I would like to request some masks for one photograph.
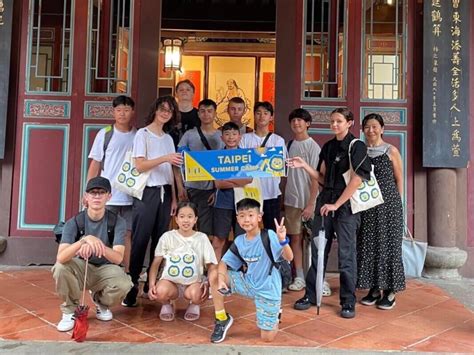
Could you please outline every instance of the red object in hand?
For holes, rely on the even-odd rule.
[[[80,305],[76,308],[75,313],[75,322],[72,337],[76,342],[83,342],[86,338],[87,333],[89,326],[87,317],[88,317],[89,305]]]

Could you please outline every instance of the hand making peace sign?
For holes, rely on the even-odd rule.
[[[283,216],[279,224],[278,221],[275,217],[274,220],[274,221],[276,228],[276,232],[278,237],[280,241],[282,241],[286,240],[286,228],[284,224],[284,218]]]

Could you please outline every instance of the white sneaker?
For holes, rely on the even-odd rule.
[[[305,280],[299,277],[295,277],[293,283],[288,286],[288,289],[292,291],[299,291],[303,290],[306,286]]]
[[[95,298],[93,294],[93,301],[96,307],[96,317],[98,320],[105,321],[109,321],[113,319],[113,314],[108,307],[101,304],[97,301],[96,302]]]
[[[323,286],[322,296],[324,297],[328,297],[332,295],[332,292],[329,283],[326,281],[324,281]]]
[[[96,307],[96,317],[98,320],[105,321],[109,321],[113,319],[113,314],[110,310],[110,309],[106,307],[99,304],[97,304]]]
[[[139,278],[139,282],[143,282],[143,283],[147,281],[147,273],[146,271],[144,272],[141,274],[140,274]]]
[[[62,332],[66,332],[71,330],[74,328],[75,322],[74,314],[72,313],[64,313],[63,312],[61,321],[57,324],[57,330]]]

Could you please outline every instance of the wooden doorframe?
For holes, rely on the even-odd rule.
[[[6,158],[1,162],[1,206],[5,206],[1,212],[0,234],[8,237],[8,248],[0,257],[3,264],[54,263],[56,248],[52,232],[46,228],[35,229],[35,225],[30,225],[26,228],[18,228],[19,203],[21,196],[20,174],[27,178],[41,171],[36,163],[32,164],[28,173],[21,172],[22,166],[26,162],[22,158],[24,147],[22,140],[27,129],[34,129],[34,133],[43,126],[47,127],[45,134],[53,133],[54,146],[64,141],[67,156],[61,169],[66,171],[64,199],[65,219],[71,216],[78,210],[83,169],[81,162],[84,150],[90,147],[83,147],[84,126],[90,124],[107,124],[108,118],[91,120],[84,116],[86,101],[110,104],[114,96],[96,95],[88,95],[85,90],[87,43],[86,39],[88,14],[88,1],[75,0],[73,47],[72,56],[73,61],[71,90],[70,94],[56,94],[26,93],[26,71],[28,36],[29,0],[19,0],[14,2],[15,19],[22,19],[14,22],[13,43],[22,43],[12,57],[11,69],[18,74],[10,79],[11,88],[10,92],[8,129]],[[131,96],[136,100],[136,116],[139,123],[146,114],[151,103],[156,98],[158,73],[157,69],[160,31],[161,7],[161,0],[134,0],[134,33],[133,42]],[[32,100],[39,102],[46,100],[59,102],[69,108],[69,113],[59,119],[49,116],[25,116],[25,100]],[[46,160],[52,153],[51,148],[39,148],[44,150],[40,155]],[[35,201],[34,209],[45,209],[42,201]],[[42,188],[49,191],[54,183]],[[30,179],[29,184],[35,181]]]

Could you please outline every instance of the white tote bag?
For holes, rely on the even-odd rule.
[[[126,151],[126,153],[118,175],[114,178],[113,184],[114,188],[131,196],[141,200],[142,199],[143,191],[146,186],[147,181],[150,174],[151,170],[145,172],[139,173],[134,164],[134,160],[132,157],[132,150]],[[148,137],[146,133],[146,146],[148,146]]]
[[[190,246],[186,244],[183,244],[168,254],[164,256],[165,263],[161,278],[178,284],[189,285],[198,282],[201,278],[199,274],[200,267],[199,263],[198,256]]]
[[[354,214],[359,212],[364,211],[381,204],[384,203],[383,197],[379,186],[374,173],[374,168],[372,164],[372,168],[370,174],[370,180],[366,181],[363,181],[351,197],[350,202],[353,215]],[[348,185],[352,174],[355,174],[354,170],[352,166],[351,157],[350,152],[353,145],[359,139],[355,139],[350,142],[348,153],[350,168],[343,175],[346,185]]]

